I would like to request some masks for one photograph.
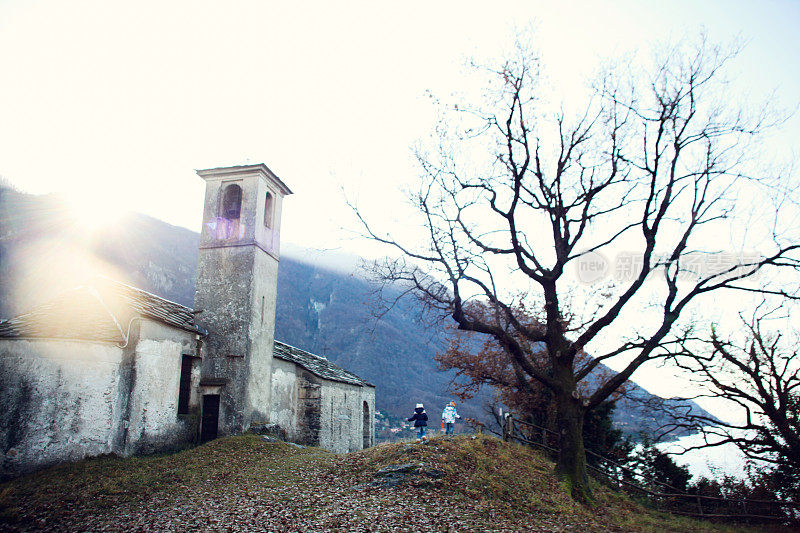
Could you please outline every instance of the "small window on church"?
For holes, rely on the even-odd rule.
[[[274,199],[273,195],[269,192],[267,192],[265,201],[264,222],[264,226],[268,228],[272,228],[272,220],[274,205]]]
[[[239,219],[241,210],[242,198],[242,190],[240,186],[235,184],[230,184],[225,188],[223,196],[221,217],[231,220]]]
[[[178,410],[178,414],[189,414],[189,404],[191,389],[191,378],[192,364],[193,360],[192,356],[184,355],[182,361],[179,385]]]

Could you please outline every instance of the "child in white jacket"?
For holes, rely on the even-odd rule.
[[[452,435],[456,419],[461,418],[456,411],[455,402],[451,401],[445,408],[442,414],[442,420],[445,427],[445,435]]]

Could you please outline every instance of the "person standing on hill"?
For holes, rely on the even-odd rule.
[[[442,420],[446,435],[453,435],[454,425],[456,419],[461,418],[456,411],[455,402],[451,401],[444,409],[442,415]]]
[[[414,426],[417,430],[417,438],[419,442],[425,438],[428,417],[425,412],[424,407],[422,403],[418,403],[415,408],[414,413],[411,417],[406,420],[410,421],[414,421]]]

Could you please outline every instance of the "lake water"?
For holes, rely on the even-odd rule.
[[[701,476],[712,479],[720,478],[724,475],[730,475],[741,479],[746,477],[744,468],[746,459],[743,453],[732,443],[715,447],[690,451],[682,455],[670,455],[677,464],[688,466],[694,480]],[[703,443],[703,437],[699,434],[693,434],[679,438],[677,441],[657,445],[658,449],[664,452],[678,451],[682,448]]]

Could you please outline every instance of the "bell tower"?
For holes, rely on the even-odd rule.
[[[201,394],[212,400],[209,405],[218,405],[218,414],[203,412],[203,424],[216,418],[220,435],[244,432],[254,423],[267,423],[270,411],[272,358],[274,338],[282,201],[291,191],[265,164],[250,165],[198,170],[197,174],[206,181],[205,201],[200,242],[194,309],[198,312],[197,321],[209,332],[202,349]],[[203,435],[212,430],[203,426]]]

